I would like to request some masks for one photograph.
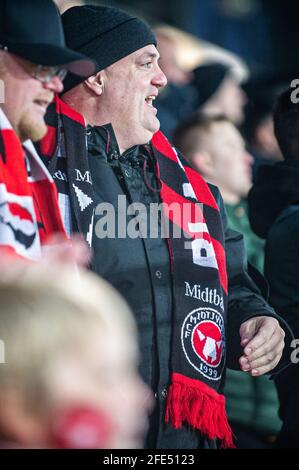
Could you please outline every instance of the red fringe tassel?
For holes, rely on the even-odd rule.
[[[225,408],[225,397],[221,395],[199,380],[191,379],[180,374],[175,373],[172,377],[172,383],[169,389],[165,421],[171,423],[174,428],[181,428],[184,421],[211,439],[218,439],[222,441],[221,448],[235,448],[232,431],[229,425]]]

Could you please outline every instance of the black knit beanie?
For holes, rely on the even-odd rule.
[[[226,77],[230,76],[230,67],[224,64],[218,63],[209,63],[198,66],[192,73],[194,78],[192,84],[196,88],[198,95],[198,99],[196,105],[197,108],[199,108],[205,104],[220,88]]]
[[[83,54],[97,62],[97,71],[102,70],[123,58],[140,49],[148,45],[152,44],[156,46],[157,42],[154,34],[148,25],[137,17],[134,17],[123,11],[117,8],[104,6],[85,5],[83,6],[75,6],[63,13],[62,18],[66,43],[68,47]],[[76,77],[69,74],[64,84],[66,91],[79,84],[81,80]]]

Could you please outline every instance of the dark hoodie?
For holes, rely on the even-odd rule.
[[[250,193],[249,203],[250,209],[250,221],[255,232],[260,236],[267,239],[265,255],[265,274],[270,286],[270,303],[275,309],[289,324],[293,330],[295,338],[299,338],[299,162],[286,161],[272,166],[261,167],[259,171],[257,181]],[[284,422],[277,444],[281,448],[299,448],[299,409],[298,405],[299,393],[299,360],[277,376],[275,381],[278,389],[281,406],[280,414]],[[299,354],[294,350],[294,359],[299,358]]]
[[[299,161],[294,162],[288,161],[284,161],[271,166],[267,165],[260,167],[257,176],[256,182],[249,194],[249,216],[251,225],[255,233],[262,238],[267,238],[270,229],[277,218],[285,209],[291,205],[299,205]]]

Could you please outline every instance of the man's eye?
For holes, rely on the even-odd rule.
[[[150,68],[152,64],[152,62],[146,62],[148,63],[144,63],[143,66],[143,67],[148,68]]]

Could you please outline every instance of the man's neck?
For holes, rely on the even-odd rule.
[[[81,114],[84,118],[87,125],[94,127],[99,127],[104,126],[108,124],[112,125],[107,118],[103,118],[101,110],[99,110],[98,101],[91,97],[86,93],[81,93],[77,91],[70,90],[62,96],[62,100],[69,106],[74,110]],[[120,145],[117,133],[117,130],[113,128],[114,134],[119,148],[120,156],[128,149],[124,147],[126,146]]]
[[[101,110],[99,108],[99,101],[95,99],[93,95],[84,88],[84,84],[81,84],[76,87],[70,90],[63,94],[61,98],[63,102],[64,102],[74,110],[79,113],[83,116],[87,124],[91,126],[101,126],[107,124],[107,120],[103,121]]]
[[[241,197],[225,189],[218,186],[224,202],[226,204],[232,205],[236,205],[240,203],[241,201]]]
[[[220,192],[222,197],[225,204],[234,205],[238,204],[240,203],[242,199],[240,196],[226,188],[222,186],[216,181],[215,181],[211,178],[205,178],[207,182],[216,186],[217,186]]]

